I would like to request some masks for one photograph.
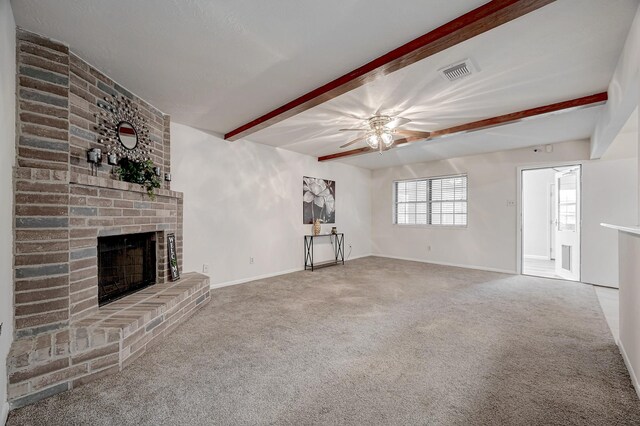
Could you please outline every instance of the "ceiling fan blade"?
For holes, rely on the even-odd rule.
[[[368,131],[371,129],[339,129],[340,132],[359,131],[358,132],[364,131]]]
[[[407,124],[411,122],[411,120],[403,117],[394,117],[385,127],[392,129]]]
[[[429,138],[431,134],[431,132],[418,131],[411,130],[399,129],[395,128],[393,133],[405,136],[409,136],[423,138]]]
[[[367,136],[363,136],[355,139],[341,146],[340,147],[340,148],[344,148],[356,143],[360,141],[365,140]]]

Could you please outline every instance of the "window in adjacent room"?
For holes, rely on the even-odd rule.
[[[395,181],[394,194],[395,200],[394,223],[404,225],[467,226],[467,175],[462,175],[439,177],[400,181]]]

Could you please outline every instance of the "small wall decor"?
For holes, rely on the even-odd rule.
[[[167,234],[168,250],[169,264],[171,273],[171,277],[172,281],[176,281],[180,278],[177,257],[175,238],[175,234],[171,233],[172,234]]]
[[[129,98],[122,96],[108,96],[97,104],[103,109],[96,116],[99,124],[95,126],[100,135],[99,142],[107,146],[108,163],[113,166],[118,166],[113,170],[120,180],[139,184],[145,188],[150,198],[155,199],[155,189],[161,187],[161,170],[153,164],[150,155],[152,151],[146,119],[141,116],[137,106]]]
[[[152,151],[149,136],[149,130],[146,124],[146,119],[142,117],[137,107],[130,99],[123,96],[108,96],[98,103],[103,110],[96,114],[98,121],[96,128],[100,135],[99,141],[107,146],[107,155],[115,155],[118,162],[122,157],[137,162],[150,160],[149,155]]]
[[[118,162],[117,155],[112,153],[107,155],[108,160],[108,164],[114,166],[118,164]]]
[[[303,224],[313,224],[317,219],[322,223],[335,223],[335,181],[309,177],[303,177]]]
[[[102,161],[102,150],[98,148],[91,148],[87,153],[87,161],[93,165],[100,165]]]
[[[91,148],[87,153],[87,160],[91,166],[91,175],[97,175],[98,168],[102,165],[102,150],[98,148]]]

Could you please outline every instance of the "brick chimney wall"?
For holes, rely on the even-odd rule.
[[[153,327],[146,327],[147,333],[137,333],[135,339],[129,337],[125,348],[124,340],[137,326],[122,323],[112,330],[113,321],[107,318],[116,311],[100,311],[98,306],[97,265],[97,237],[155,231],[157,238],[157,290],[147,290],[148,295],[171,287],[166,242],[166,234],[175,233],[179,268],[182,269],[182,194],[170,190],[170,182],[164,181],[154,200],[139,185],[118,181],[106,163],[95,174],[86,160],[87,149],[105,147],[98,142],[96,111],[106,95],[121,95],[130,98],[146,119],[153,147],[152,160],[165,173],[170,173],[170,118],[106,76],[73,53],[64,44],[18,29],[17,34],[17,143],[14,177],[15,214],[14,221],[14,303],[15,341],[8,359],[9,381],[9,398],[15,408],[85,382],[107,370],[121,369],[134,351],[138,356],[160,331],[154,327],[164,322],[167,307],[173,307],[170,325],[175,325],[198,305],[209,300],[207,276],[190,277],[159,306],[145,313],[139,324],[153,320]],[[120,308],[127,309],[133,305],[123,303]]]

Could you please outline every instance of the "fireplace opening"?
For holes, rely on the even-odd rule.
[[[98,298],[99,306],[104,305],[155,283],[156,279],[156,233],[143,233],[104,237],[98,238]]]

